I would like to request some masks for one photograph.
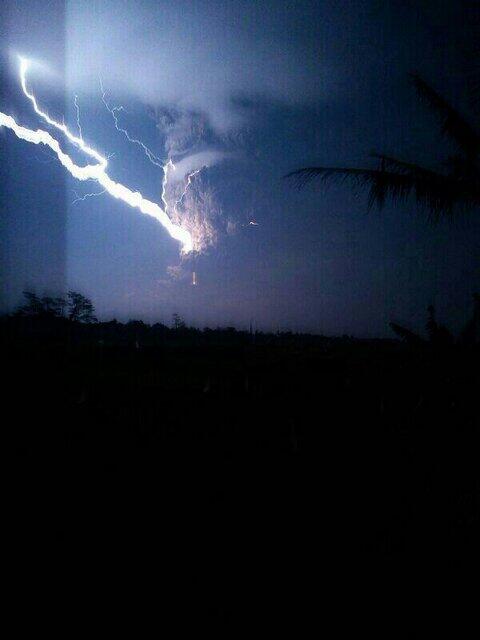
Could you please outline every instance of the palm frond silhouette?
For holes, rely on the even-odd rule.
[[[396,335],[400,338],[406,343],[414,346],[424,344],[425,340],[420,336],[416,333],[394,322],[390,322],[389,325]]]
[[[375,168],[333,167],[315,166],[302,168],[285,175],[300,189],[312,181],[331,182],[349,182],[357,187],[369,189],[368,204],[369,209],[376,204],[381,209],[388,198],[397,203],[403,202],[413,195],[419,206],[423,207],[436,219],[447,216],[452,216],[456,210],[470,211],[480,207],[480,134],[473,125],[418,74],[411,74],[411,80],[420,98],[439,118],[443,134],[456,144],[457,150],[455,155],[446,159],[444,163],[445,171],[437,171],[415,163],[378,153],[371,154],[380,164]]]
[[[428,338],[428,342],[435,347],[445,347],[455,344],[455,337],[447,327],[438,323],[436,319],[435,309],[433,305],[429,305],[427,309],[427,321],[425,327]],[[480,341],[480,294],[473,294],[473,313],[471,318],[467,323],[461,332],[457,340],[457,344],[470,345],[474,345]],[[411,346],[427,345],[427,340],[417,333],[395,322],[390,322],[389,325],[392,330],[402,341]]]

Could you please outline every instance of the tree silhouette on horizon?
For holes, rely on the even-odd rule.
[[[97,322],[94,306],[91,300],[82,294],[74,291],[68,291],[67,296],[56,296],[44,295],[40,297],[33,291],[26,290],[22,292],[25,299],[25,303],[19,306],[15,315],[31,317],[56,318],[67,318],[72,321],[77,322],[88,323]]]

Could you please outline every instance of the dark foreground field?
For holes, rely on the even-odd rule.
[[[360,341],[301,336],[268,336],[228,331],[206,333],[163,329],[153,334],[140,325],[91,325],[11,319],[2,323],[4,415],[2,433],[9,469],[7,476],[8,518],[18,558],[32,552],[49,559],[60,553],[67,567],[73,558],[112,559],[121,573],[132,560],[158,582],[167,565],[175,567],[169,590],[183,601],[186,590],[201,596],[213,610],[229,611],[232,582],[246,585],[243,597],[261,607],[276,584],[288,603],[305,587],[329,576],[330,590],[349,583],[348,571],[400,560],[432,559],[443,567],[446,557],[470,558],[478,545],[479,503],[479,351],[473,347],[435,349],[427,344],[414,349],[395,341]]]

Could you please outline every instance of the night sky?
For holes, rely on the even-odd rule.
[[[298,191],[281,176],[304,165],[372,166],[369,155],[372,150],[435,166],[449,155],[449,144],[441,137],[435,117],[418,101],[407,74],[415,70],[468,114],[465,78],[474,47],[475,3],[452,1],[218,1],[3,1],[0,31],[1,110],[31,128],[43,127],[19,89],[17,53],[37,61],[28,80],[44,109],[76,130],[75,93],[85,140],[110,158],[109,175],[158,203],[163,173],[118,131],[101,98],[100,77],[110,106],[122,105],[121,123],[163,160],[170,156],[179,164],[177,194],[187,169],[203,168],[185,205],[201,227],[204,246],[196,258],[180,259],[179,246],[160,224],[106,195],[75,202],[76,198],[102,189],[70,178],[50,151],[19,141],[11,131],[0,130],[2,310],[14,308],[26,286],[42,293],[73,288],[93,298],[99,319],[161,321],[169,323],[175,311],[193,326],[228,326],[310,331],[332,335],[388,336],[390,319],[419,330],[424,324],[427,304],[436,304],[439,319],[456,331],[471,313],[471,295],[480,285],[480,219],[477,212],[434,224],[412,203],[368,212],[366,194],[355,194],[348,185]],[[192,270],[197,274],[197,286],[192,286]]]

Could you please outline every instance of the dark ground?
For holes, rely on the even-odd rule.
[[[12,556],[18,560],[43,558],[48,567],[59,557],[66,573],[83,562],[96,565],[89,592],[109,565],[109,577],[126,575],[130,569],[146,571],[137,588],[153,581],[151,597],[168,574],[169,599],[185,604],[188,594],[201,610],[230,620],[253,609],[275,611],[275,617],[297,615],[297,603],[307,608],[325,603],[321,585],[325,581],[330,594],[356,590],[357,601],[373,571],[428,562],[442,572],[446,564],[471,562],[479,542],[479,347],[412,348],[395,341],[364,341],[302,336],[253,336],[246,333],[149,330],[140,324],[83,326],[65,322],[18,319],[2,320],[4,422],[2,430],[8,468],[6,479],[8,529],[13,531]]]

